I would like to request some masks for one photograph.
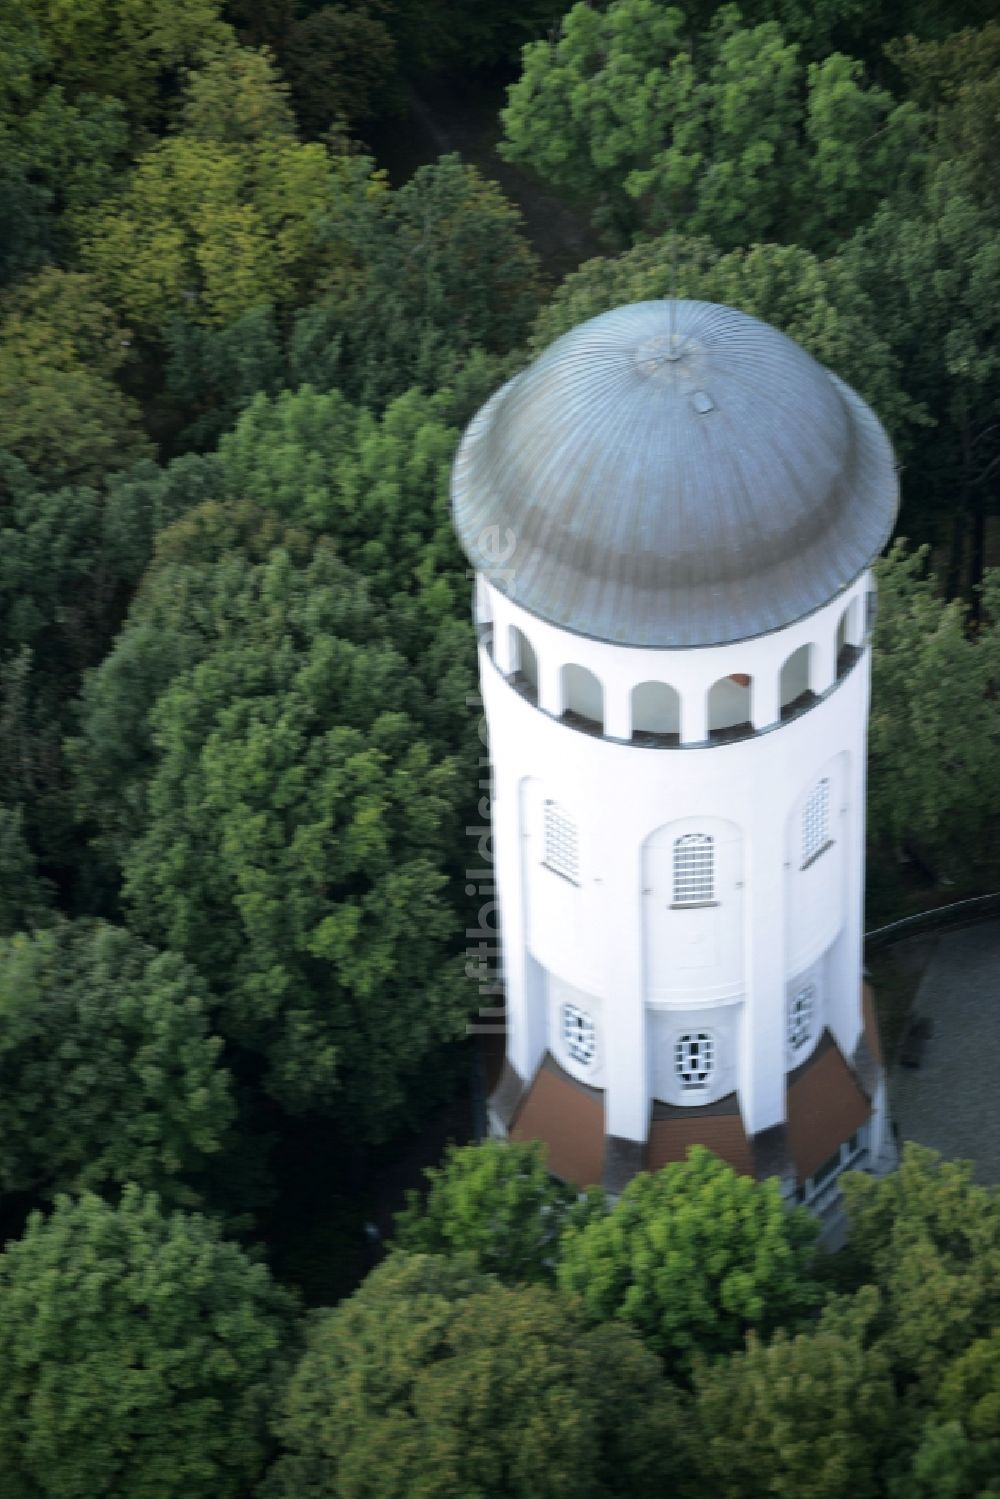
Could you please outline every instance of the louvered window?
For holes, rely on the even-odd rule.
[[[546,800],[544,808],[544,863],[550,869],[574,883],[579,883],[579,852],[577,827],[573,819],[554,801]]]
[[[806,867],[830,845],[829,827],[830,783],[828,778],[823,778],[816,785],[806,801],[802,821],[802,868]]]
[[[674,843],[673,866],[673,905],[678,906],[705,904],[714,901],[714,839],[709,835],[694,833],[677,838]]]
[[[788,1019],[788,1047],[793,1052],[799,1051],[809,1040],[813,1032],[816,1003],[816,985],[808,982],[793,993],[789,1002]]]

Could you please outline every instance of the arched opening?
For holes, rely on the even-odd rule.
[[[838,625],[836,641],[836,671],[838,680],[844,676],[853,666],[861,654],[856,619],[859,609],[859,599],[852,599],[842,612]]]
[[[561,674],[563,701],[562,720],[568,724],[589,733],[603,734],[604,715],[603,688],[597,677],[588,669],[577,664],[568,664],[563,667]]]
[[[680,741],[680,696],[671,685],[656,681],[647,681],[634,686],[631,696],[632,743],[652,747],[677,745]]]
[[[817,700],[816,695],[810,688],[810,671],[813,646],[808,643],[801,646],[787,658],[782,668],[780,678],[780,708],[782,722],[793,718],[807,709]]]
[[[478,641],[489,649],[492,642],[493,626],[491,602],[486,582],[482,574],[476,573],[473,606],[473,619]]]
[[[516,626],[511,626],[512,672],[509,680],[519,693],[533,703],[537,703],[538,689],[538,670],[536,653],[526,635]]]
[[[750,736],[754,732],[751,717],[751,702],[752,680],[748,674],[734,673],[721,678],[711,687],[708,698],[708,720],[709,740],[713,743],[724,743]]]

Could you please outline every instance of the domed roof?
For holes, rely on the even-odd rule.
[[[785,626],[829,601],[867,566],[889,538],[897,506],[896,470],[888,437],[862,398],[784,334],[745,313],[701,301],[647,301],[620,307],[572,329],[490,399],[468,426],[458,452],[452,478],[453,513],[460,540],[473,566],[490,575],[516,602],[554,624],[598,639],[646,647],[689,647],[744,639]],[[501,563],[506,539],[515,541],[513,555]]]

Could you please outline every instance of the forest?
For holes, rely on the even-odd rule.
[[[466,1140],[471,1130],[469,1025],[481,1000],[466,950],[482,771],[471,584],[448,517],[448,473],[461,430],[490,392],[572,325],[622,302],[676,295],[732,304],[782,328],[871,402],[895,442],[903,494],[897,536],[878,566],[869,769],[868,926],[1000,888],[1000,31],[991,0],[742,0],[577,0],[266,0],[21,0],[0,9],[0,1492],[13,1499],[874,1499],[997,1499],[1000,1494],[1000,1206],[966,1167],[911,1146],[894,1176],[847,1178],[848,1248],[824,1255],[808,1215],[703,1151],[633,1183],[616,1202],[560,1187],[533,1146],[451,1145],[378,1245],[364,1226],[384,1213],[398,1166],[435,1127]],[[456,118],[477,143],[475,163],[449,145]]]

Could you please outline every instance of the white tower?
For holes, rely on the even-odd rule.
[[[493,827],[507,1013],[506,1062],[489,1111],[495,1133],[544,1140],[554,1173],[618,1190],[637,1169],[654,1169],[702,1142],[743,1171],[781,1175],[801,1199],[821,1208],[845,1164],[876,1166],[890,1151],[874,1015],[862,985],[865,771],[872,583],[868,567],[889,536],[898,500],[895,467],[888,438],[865,402],[785,335],[747,315],[711,304],[680,301],[626,305],[573,329],[491,398],[466,430],[452,476],[455,526],[475,571],[481,678],[494,776]]]

